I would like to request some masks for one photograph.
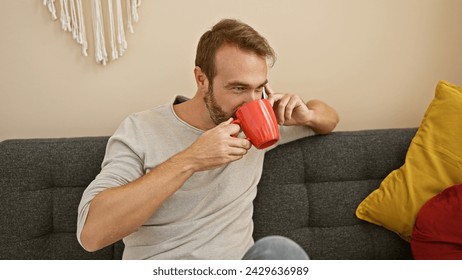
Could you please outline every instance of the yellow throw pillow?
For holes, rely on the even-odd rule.
[[[409,242],[419,209],[431,198],[449,186],[462,182],[462,88],[444,81],[440,81],[437,86],[435,96],[427,110],[420,126],[409,147],[404,164],[398,169],[393,171],[381,182],[380,186],[362,201],[356,209],[356,216],[360,219],[382,226],[396,233]]]

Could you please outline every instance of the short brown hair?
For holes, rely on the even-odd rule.
[[[250,26],[238,20],[232,19],[223,19],[211,28],[212,29],[204,33],[200,39],[197,47],[195,65],[200,67],[211,84],[216,74],[215,59],[215,55],[217,51],[222,45],[227,43],[235,45],[244,50],[252,51],[258,55],[263,56],[270,60],[270,67],[274,64],[276,57],[274,51],[265,38],[262,36]]]

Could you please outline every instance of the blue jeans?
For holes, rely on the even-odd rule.
[[[282,236],[267,236],[255,242],[255,243],[246,253],[243,258],[243,260],[309,260],[309,258],[305,251],[296,243],[290,239]]]

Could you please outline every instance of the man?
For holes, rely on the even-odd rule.
[[[249,26],[236,20],[222,20],[202,36],[198,45],[194,73],[197,86],[197,91],[192,99],[177,97],[174,103],[158,107],[129,116],[109,140],[101,172],[84,192],[79,208],[77,239],[87,251],[95,251],[123,238],[125,244],[124,259],[241,259],[253,244],[252,234],[253,230],[252,213],[257,184],[261,175],[265,150],[257,150],[245,137],[233,137],[240,132],[240,127],[232,122],[235,111],[243,104],[261,98],[265,88],[280,125],[280,144],[317,133],[323,134],[331,132],[338,122],[337,112],[323,102],[314,100],[304,103],[297,95],[274,93],[270,88],[267,81],[268,61],[274,62],[274,52],[265,39]]]

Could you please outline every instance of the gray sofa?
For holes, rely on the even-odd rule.
[[[390,231],[355,218],[355,207],[372,191],[376,188],[386,175],[403,164],[405,155],[416,128],[335,132],[329,135],[309,137],[278,147],[266,154],[263,176],[258,186],[258,194],[254,204],[255,239],[274,234],[288,236],[303,246],[312,259],[408,259],[412,258],[409,244]],[[122,241],[93,253],[88,253],[81,248],[75,237],[77,209],[83,190],[99,171],[108,137],[86,137],[80,138],[8,140],[0,142],[0,259],[121,259],[123,247]]]

